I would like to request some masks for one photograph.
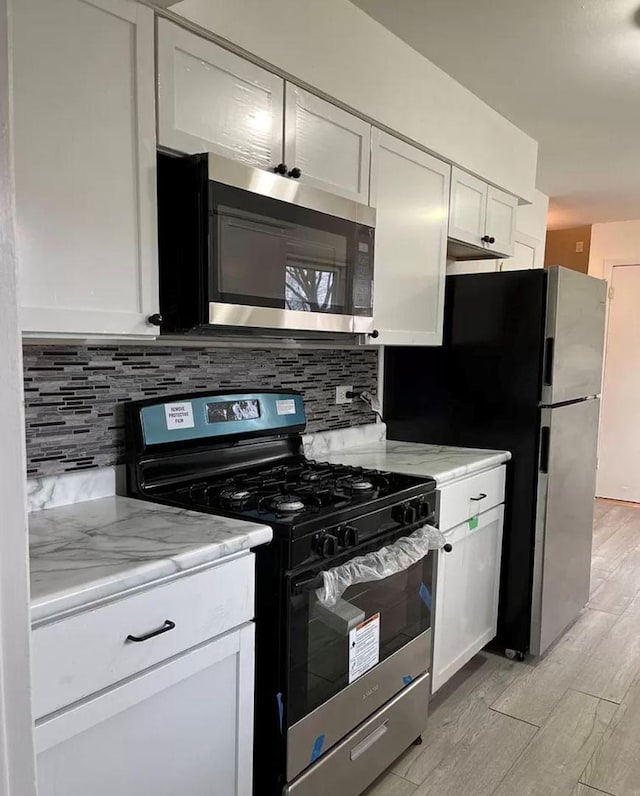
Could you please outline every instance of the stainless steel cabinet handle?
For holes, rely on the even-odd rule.
[[[476,501],[480,501],[486,498],[488,494],[484,493],[480,493],[479,495],[475,497],[471,497],[470,500],[475,502]]]
[[[388,720],[373,731],[361,742],[352,749],[350,755],[351,761],[355,760],[363,754],[381,738],[385,735],[388,730]]]
[[[170,620],[165,620],[163,626],[142,636],[135,636],[130,634],[126,638],[127,641],[136,642],[136,643],[143,642],[174,629],[176,627],[175,623]]]

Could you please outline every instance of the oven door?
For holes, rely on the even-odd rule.
[[[429,670],[431,665],[431,628],[434,563],[434,553],[430,552],[419,561],[384,578],[350,585],[332,607],[321,604],[318,589],[309,586],[318,582],[318,570],[290,580],[288,680],[286,705],[287,741],[287,781],[291,780],[415,679]]]
[[[249,190],[210,180],[209,185],[209,324],[360,333],[370,331],[372,327],[374,229],[355,219],[371,209],[335,197],[340,209],[347,216],[351,205],[353,219],[342,217],[277,199]],[[277,188],[283,182],[296,188],[298,194],[305,191],[312,195],[308,205],[319,194],[330,205],[331,196],[278,176],[260,172],[264,184],[274,181]]]

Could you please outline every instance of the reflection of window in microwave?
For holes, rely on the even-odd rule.
[[[221,422],[256,419],[260,418],[260,411],[259,402],[253,398],[248,400],[234,401],[212,403],[207,405],[207,416],[208,422]]]
[[[327,312],[331,310],[335,303],[336,280],[336,272],[332,270],[324,270],[297,265],[286,265],[285,301],[287,309],[304,311]]]

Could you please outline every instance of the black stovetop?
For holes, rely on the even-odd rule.
[[[312,530],[328,522],[338,521],[429,492],[435,488],[435,481],[421,477],[316,461],[297,456],[278,463],[240,469],[166,486],[154,492],[157,499],[187,508],[230,516],[270,524],[274,529],[293,535],[292,528],[297,528],[296,534]]]

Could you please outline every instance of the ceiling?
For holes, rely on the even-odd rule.
[[[540,146],[537,187],[551,197],[549,225],[559,227],[640,218],[640,0],[422,0],[352,0],[354,3],[538,141]]]

